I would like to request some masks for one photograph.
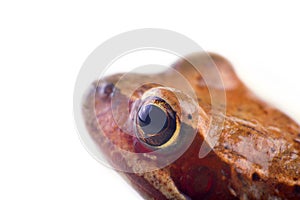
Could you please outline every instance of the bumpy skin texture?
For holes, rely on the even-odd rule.
[[[210,118],[211,102],[209,92],[201,76],[199,76],[186,60],[180,60],[174,64],[173,68],[186,77],[196,93],[199,105],[205,113],[200,114],[202,122],[198,127],[190,127],[191,130],[196,129],[197,133],[192,144],[180,158],[166,167],[149,172],[141,172],[142,167],[149,164],[155,165],[155,161],[144,159],[138,156],[134,157],[120,152],[116,146],[130,152],[136,152],[134,133],[130,135],[126,133],[118,126],[113,118],[111,106],[111,97],[114,91],[124,92],[113,86],[122,75],[114,75],[99,84],[95,82],[85,100],[83,107],[83,113],[90,135],[97,144],[111,165],[122,169],[126,168],[134,173],[119,172],[145,199],[285,199],[300,199],[300,126],[280,111],[257,98],[237,77],[230,63],[221,56],[214,54],[209,55],[217,66],[223,79],[227,99],[225,121],[219,138],[215,147],[206,157],[200,159],[198,155],[200,147],[205,141],[205,129]],[[124,99],[129,99],[130,104],[124,103],[121,99],[118,103],[125,111],[119,110],[120,115],[128,109],[134,112],[133,103],[139,100],[143,93],[151,88],[158,87],[154,83],[140,88],[131,96],[123,95]],[[180,83],[176,83],[172,71],[168,71],[148,78],[154,80],[158,77],[169,81],[174,88],[179,87]],[[132,74],[131,85],[139,78],[146,78],[139,74]],[[193,55],[191,59],[207,59],[201,55]],[[136,162],[140,163],[140,169],[135,166]],[[215,91],[221,88],[211,86]],[[206,64],[205,60],[201,63],[207,68]],[[132,129],[129,123],[127,131]]]

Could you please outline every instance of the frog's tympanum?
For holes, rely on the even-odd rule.
[[[300,126],[288,116],[272,106],[261,100],[240,81],[228,60],[218,55],[212,53],[208,55],[218,70],[223,82],[222,87],[212,81],[206,81],[186,59],[180,59],[169,70],[156,74],[127,73],[109,76],[99,81],[95,81],[84,99],[83,108],[83,114],[88,131],[109,164],[113,167],[146,199],[288,199],[300,199]],[[212,93],[222,90],[225,95],[224,104],[218,104],[212,113]],[[203,69],[212,67],[201,54],[194,54],[191,59],[200,60],[199,64]],[[215,129],[218,133],[215,142],[208,142],[208,129],[214,130],[214,125],[219,127]],[[203,144],[212,149],[204,156],[199,156],[199,152]],[[223,119],[221,126],[210,121],[212,115],[218,116]],[[196,98],[192,98],[189,92],[191,88]]]

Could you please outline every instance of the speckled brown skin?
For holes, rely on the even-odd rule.
[[[217,54],[209,54],[222,74],[227,99],[225,121],[218,142],[211,152],[204,158],[200,159],[198,155],[201,144],[205,141],[204,132],[210,116],[211,105],[209,92],[202,79],[190,66],[188,62],[180,60],[172,66],[188,79],[197,95],[199,105],[206,114],[199,114],[202,121],[201,127],[196,127],[197,133],[192,144],[180,158],[166,167],[150,172],[141,172],[137,169],[129,169],[135,173],[120,172],[145,199],[300,199],[300,126],[280,111],[257,98],[238,78],[227,60]],[[83,112],[87,127],[93,139],[98,145],[110,164],[119,168],[133,168],[134,163],[140,161],[141,166],[156,163],[152,160],[146,160],[138,156],[134,157],[120,153],[114,145],[130,152],[136,152],[134,145],[134,136],[126,134],[117,125],[113,119],[111,107],[111,96],[113,92],[119,90],[109,83],[116,83],[121,75],[115,75],[108,78],[99,85],[94,84],[84,103]],[[132,107],[145,91],[158,85],[152,84],[138,89],[134,95],[130,97],[123,95],[125,99],[130,99],[130,104],[119,102],[125,110],[129,108],[132,112],[136,111]],[[180,83],[175,82],[171,70],[149,78],[154,80],[158,77],[169,81],[174,88],[180,88]],[[132,74],[132,83],[139,78],[146,78],[141,75]],[[199,55],[194,55],[192,59],[207,59]],[[96,97],[92,94],[96,90]],[[217,86],[214,90],[220,90]],[[120,115],[124,112],[120,109]],[[207,67],[204,60],[203,65]],[[191,131],[195,127],[190,127]]]

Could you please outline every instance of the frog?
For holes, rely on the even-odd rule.
[[[230,61],[217,53],[195,53],[187,57],[198,62],[201,67],[208,69],[212,67],[208,59],[213,62],[219,72],[222,79],[222,87],[212,82],[207,83],[187,59],[181,58],[171,65],[171,69],[155,74],[126,73],[126,80],[118,85],[118,81],[124,77],[122,73],[111,75],[92,83],[87,93],[83,98],[82,109],[83,117],[90,136],[104,156],[107,162],[145,199],[155,199],[159,200],[170,199],[186,200],[194,199],[300,199],[300,128],[299,124],[274,106],[262,100],[240,80]],[[226,105],[222,105],[225,112],[218,113],[224,119],[216,141],[213,145],[208,141],[207,132],[210,125],[210,120],[213,114],[211,111],[213,106],[210,91],[221,91],[225,92]],[[180,154],[165,165],[159,165],[157,158],[162,150],[166,161],[169,155],[176,154],[177,147],[181,145],[191,132],[195,132],[188,146]],[[182,82],[175,73],[180,74],[188,83],[196,97],[194,101],[185,94],[186,86],[182,86]],[[200,108],[189,113],[179,107],[177,92],[188,107],[193,103]],[[212,149],[203,157],[199,157],[199,150],[203,144]],[[142,79],[145,84],[138,85]],[[163,80],[163,84],[158,84],[159,80]],[[130,93],[127,88],[133,88]],[[149,170],[142,170],[150,166]],[[113,97],[118,94],[118,99]],[[149,156],[149,151],[154,153]],[[185,115],[184,119],[179,117]]]

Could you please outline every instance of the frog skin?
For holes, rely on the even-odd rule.
[[[82,110],[88,132],[112,167],[119,169],[128,169],[118,172],[146,199],[273,199],[300,199],[300,126],[289,117],[274,107],[261,100],[241,82],[234,71],[230,62],[221,56],[213,53],[209,53],[210,59],[212,59],[220,72],[224,85],[226,96],[226,113],[218,141],[211,151],[204,158],[199,158],[199,150],[205,139],[205,134],[211,115],[211,101],[209,91],[202,78],[186,60],[181,59],[173,64],[172,71],[168,70],[156,75],[127,74],[128,81],[119,88],[116,84],[123,74],[109,76],[99,82],[95,80],[84,99]],[[144,153],[137,157],[121,152],[119,148],[129,152],[143,153],[149,151],[143,147],[143,143],[133,131],[133,116],[137,115],[138,110],[136,102],[140,101],[143,94],[152,88],[168,101],[173,110],[178,113],[176,105],[172,103],[172,96],[169,92],[164,90],[164,86],[155,84],[155,80],[162,79],[171,87],[181,90],[180,84],[174,77],[174,69],[185,77],[189,82],[196,94],[200,110],[198,114],[200,121],[195,128],[190,123],[184,124],[187,130],[195,130],[196,134],[191,145],[178,159],[164,167],[145,172],[141,170],[144,166],[156,164],[155,159],[143,157]],[[128,110],[130,111],[130,116],[125,117],[126,131],[118,125],[114,119],[111,101],[115,92],[122,96],[118,103],[118,115],[120,116]],[[136,81],[143,79],[152,80],[153,83],[146,84],[136,88],[135,92],[131,95],[127,95],[126,88],[134,85]],[[203,67],[209,68],[205,61],[206,57],[201,54],[193,54],[190,59],[204,59],[202,63]],[[211,85],[212,90],[221,90],[217,86]],[[124,98],[130,103],[124,103]]]

